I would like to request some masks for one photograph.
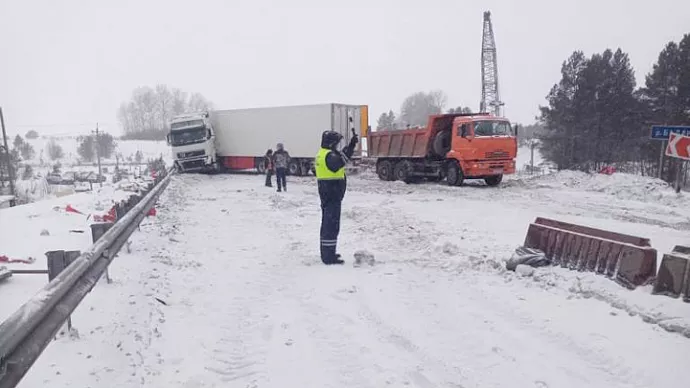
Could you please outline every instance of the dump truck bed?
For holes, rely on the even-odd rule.
[[[397,130],[375,132],[369,133],[368,146],[368,156],[373,157],[426,157],[429,147],[430,138],[428,128],[421,128],[419,129]]]

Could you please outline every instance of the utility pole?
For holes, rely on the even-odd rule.
[[[530,146],[530,175],[533,175],[534,173],[534,150],[536,146],[536,142],[535,139],[531,139]]]
[[[659,165],[658,178],[662,179],[663,174],[664,156],[665,150],[667,147],[667,141],[661,141],[661,145],[659,161]]]
[[[101,181],[102,174],[100,152],[99,132],[98,123],[97,123],[95,131],[95,146],[97,155],[98,173],[98,177],[97,177],[99,184],[100,187],[102,187],[102,179]]]
[[[10,150],[8,146],[3,112],[0,106],[0,125],[2,128],[3,141],[5,150],[8,175],[11,194],[14,198],[10,202],[10,206],[16,206],[16,193],[14,183],[14,172],[12,168],[10,154]]]

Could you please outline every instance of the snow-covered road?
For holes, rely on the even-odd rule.
[[[522,241],[529,222],[541,215],[647,236],[661,252],[686,239],[690,212],[672,198],[652,204],[609,192],[554,188],[546,181],[534,190],[522,181],[507,182],[505,188],[457,187],[379,182],[367,174],[351,178],[343,209],[340,250],[349,263],[342,267],[325,267],[318,260],[318,229],[320,213],[314,181],[307,179],[289,181],[289,192],[279,194],[261,186],[262,178],[250,175],[176,176],[163,196],[156,219],[147,219],[133,239],[131,255],[123,252],[111,267],[112,284],[100,283],[76,311],[73,319],[79,339],[62,337],[50,345],[20,386],[25,387],[387,387],[670,387],[686,385],[690,340],[681,333],[690,321],[690,306],[677,300],[649,295],[646,287],[631,292],[598,275],[541,267],[532,278],[504,271],[502,263]],[[376,254],[377,266],[353,269],[351,255],[357,249],[366,249]]]

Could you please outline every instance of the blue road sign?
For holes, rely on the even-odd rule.
[[[686,136],[690,136],[690,126],[672,126],[656,125],[651,127],[651,133],[650,137],[654,140],[668,140],[671,132]]]

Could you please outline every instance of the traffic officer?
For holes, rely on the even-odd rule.
[[[337,147],[343,137],[339,132],[328,130],[322,133],[321,147],[315,159],[315,167],[322,212],[320,235],[320,250],[322,263],[328,265],[345,263],[336,252],[337,240],[340,228],[341,205],[346,189],[345,165],[353,155],[358,139],[354,133],[349,145],[338,152]]]

